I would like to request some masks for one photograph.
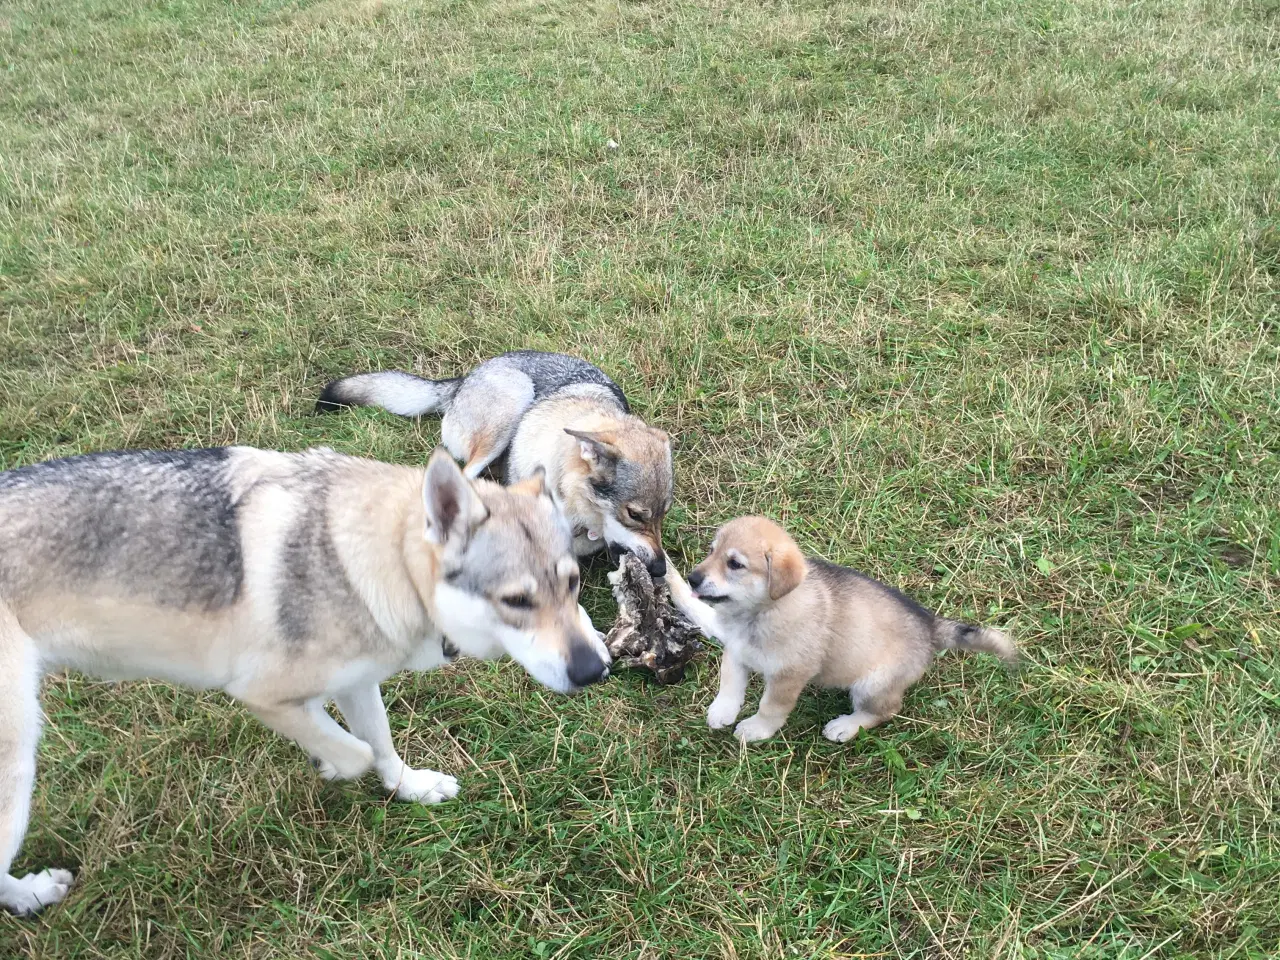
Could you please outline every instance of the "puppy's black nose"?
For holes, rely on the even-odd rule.
[[[584,687],[600,681],[606,674],[606,665],[596,651],[586,641],[572,644],[567,672],[570,682],[577,687]]]
[[[660,552],[647,566],[648,572],[655,580],[666,576],[667,566],[665,555]]]
[[[701,585],[705,578],[705,576],[701,571],[694,569],[689,572],[687,579],[691,587],[696,589]]]

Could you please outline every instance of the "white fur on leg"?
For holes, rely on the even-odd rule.
[[[782,723],[769,720],[762,717],[758,713],[741,721],[735,728],[734,734],[743,743],[759,741],[771,738],[781,728]]]
[[[580,623],[588,638],[606,666],[602,679],[609,676],[608,665],[612,663],[612,658],[603,636],[594,626],[585,608],[580,605],[578,607]]]
[[[721,662],[720,686],[717,695],[709,707],[707,715],[708,726],[712,729],[719,729],[732,724],[742,710],[749,680],[749,671],[742,663],[733,647],[726,647]]]
[[[41,722],[38,689],[40,676],[39,661],[34,644],[0,600],[0,729],[5,733],[0,739],[0,906],[20,915],[29,915],[64,898],[72,880],[72,874],[63,870],[46,871],[18,878],[8,873],[21,844],[26,830],[35,771],[35,757]]]
[[[359,779],[374,766],[374,754],[369,746],[352,738],[352,744],[342,746],[350,751],[341,755],[341,767],[330,760],[322,757],[312,757],[312,764],[321,778],[327,780],[350,780]]]
[[[384,785],[392,791],[396,800],[429,804],[437,804],[457,796],[459,791],[458,781],[453,777],[440,772],[428,769],[414,769],[403,765],[398,779],[384,778]]]
[[[68,870],[50,869],[37,874],[28,874],[21,878],[10,876],[0,876],[0,905],[20,916],[29,916],[64,899],[73,881],[73,876]]]
[[[877,718],[870,714],[863,712],[857,712],[852,714],[838,716],[827,723],[823,729],[823,736],[832,742],[842,743],[852,739],[860,729],[874,724]]]
[[[720,695],[715,698],[710,705],[707,714],[707,724],[710,729],[721,729],[730,725],[736,720],[742,706],[742,699],[734,696],[727,697]]]

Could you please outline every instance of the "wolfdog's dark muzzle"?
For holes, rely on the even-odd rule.
[[[665,555],[660,549],[655,556],[646,562],[646,568],[651,576],[656,579],[665,577],[667,566]],[[633,552],[627,547],[612,543],[608,543],[607,548],[611,561],[616,564],[620,561],[623,555]]]
[[[587,642],[574,642],[571,647],[567,672],[570,682],[576,687],[585,687],[600,681],[607,675],[606,665],[597,652]]]

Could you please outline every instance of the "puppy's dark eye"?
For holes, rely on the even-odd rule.
[[[647,511],[639,510],[628,506],[627,511],[628,517],[633,523],[640,524],[644,524],[648,519]]]
[[[726,562],[726,566],[731,570],[740,570],[745,568],[745,564],[743,563],[735,557],[729,557]]]
[[[511,608],[523,610],[532,609],[534,605],[532,596],[525,593],[502,597],[502,603]]]
[[[574,595],[578,592],[580,584],[579,574],[575,573],[568,578],[568,587],[570,595]]]

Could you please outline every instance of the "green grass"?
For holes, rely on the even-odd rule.
[[[574,957],[1265,958],[1280,954],[1280,15],[1276,0],[994,0],[987,2],[418,0],[218,3],[211,0],[30,0],[0,7],[0,465],[106,448],[246,443],[291,449],[318,443],[399,462],[422,462],[439,430],[369,411],[316,419],[308,411],[326,377],[386,365],[450,374],[507,347],[565,349],[599,362],[621,382],[641,413],[676,436],[679,501],[667,530],[675,552],[694,560],[719,522],[751,510],[781,519],[809,550],[884,578],[945,613],[1012,626],[1030,663],[1017,677],[982,658],[943,657],[893,722],[838,748],[818,733],[843,704],[834,693],[807,694],[780,738],[744,751],[702,722],[716,679],[712,653],[683,685],[661,690],[627,674],[572,700],[545,693],[513,665],[471,664],[387,684],[396,737],[408,759],[458,774],[463,797],[436,809],[385,802],[373,783],[321,785],[301,755],[220,695],[52,677],[31,830],[16,868],[77,867],[74,895],[33,922],[0,917],[0,957]],[[602,623],[611,615],[603,568],[588,571],[588,602]]]

